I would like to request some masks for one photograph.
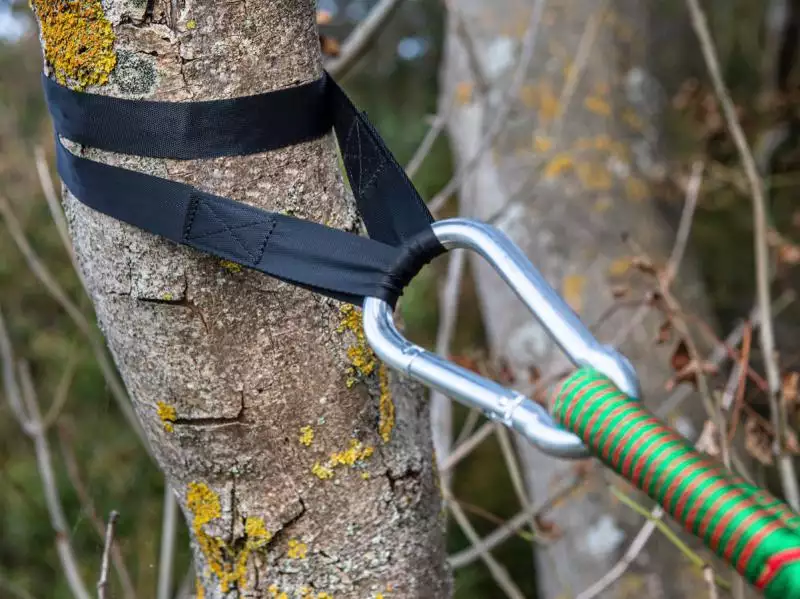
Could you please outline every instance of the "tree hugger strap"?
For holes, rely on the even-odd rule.
[[[695,451],[690,444],[646,410],[641,403],[618,390],[611,381],[594,369],[582,368],[564,381],[557,392],[552,414],[558,423],[581,437],[592,453],[604,463],[660,504],[675,519],[764,593],[768,599],[800,599],[800,517],[780,501],[728,471],[722,464]]]

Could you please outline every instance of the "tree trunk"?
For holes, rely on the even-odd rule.
[[[653,52],[658,52],[658,68],[678,69],[684,57],[686,36],[677,37],[681,23],[664,8],[635,0],[610,0],[606,2],[549,2],[540,24],[532,59],[516,95],[504,130],[471,169],[461,188],[461,214],[492,221],[511,236],[587,323],[596,323],[613,303],[612,285],[625,268],[633,250],[621,240],[626,232],[662,265],[669,255],[674,238],[658,212],[653,181],[663,177],[662,130],[659,117],[667,99],[653,72]],[[443,75],[443,103],[455,93],[459,104],[448,120],[458,167],[468,166],[501,109],[502,98],[516,67],[525,27],[537,2],[467,0],[456,4],[464,27],[451,14]],[[592,469],[579,495],[561,504],[546,516],[561,531],[557,541],[537,552],[537,575],[543,599],[574,595],[607,574],[643,520],[618,502],[605,489],[612,478],[598,466]],[[486,263],[477,258],[473,264],[491,352],[508,363],[519,380],[528,380],[532,366],[547,374],[567,365],[552,342]],[[601,596],[606,597],[700,597],[705,593],[701,574],[666,541],[656,536],[637,557],[624,581]],[[660,319],[653,311],[639,323],[633,322],[635,310],[624,309],[600,326],[597,337],[607,343],[630,324],[633,329],[621,348],[638,369],[647,402],[655,406],[663,397],[672,346],[654,346]],[[519,446],[526,466],[528,488],[535,503],[544,500],[557,481],[574,474],[575,463],[548,458],[523,442]],[[684,260],[675,290],[695,314],[708,318],[701,282],[688,260]],[[692,437],[702,417],[697,400],[690,411],[672,421]],[[576,77],[572,93],[564,91],[568,77]],[[481,96],[481,80],[489,83],[489,93]],[[641,290],[632,290],[631,297],[641,297]]]
[[[397,596],[447,596],[450,581],[445,569],[439,498],[432,468],[428,415],[418,387],[390,375],[376,363],[360,332],[360,311],[150,235],[88,209],[65,190],[64,203],[75,248],[100,323],[158,461],[178,499],[191,532],[197,573],[206,597],[349,597],[373,597],[392,589]],[[316,80],[322,69],[313,1],[223,2],[215,0],[81,0],[77,2],[32,0],[41,28],[48,73],[71,85],[111,96],[178,101],[218,99],[263,92]],[[259,155],[192,161],[160,160],[83,150],[93,159],[179,181],[253,205],[354,231],[359,223],[352,198],[344,190],[332,134],[319,140]]]

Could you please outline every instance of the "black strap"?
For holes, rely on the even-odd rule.
[[[191,186],[93,161],[69,152],[56,137],[58,168],[64,183],[82,203],[113,217],[169,239],[236,262],[281,279],[351,303],[360,303],[365,296],[381,297],[393,304],[407,283],[425,263],[444,251],[430,228],[432,218],[421,198],[364,114],[357,110],[337,84],[327,75],[315,82],[266,94],[209,102],[144,102],[76,92],[45,78],[46,96],[57,133],[76,142],[104,150],[146,156],[188,159],[255,153],[317,138],[333,127],[339,141],[347,173],[360,212],[372,239],[264,210],[201,191]]]

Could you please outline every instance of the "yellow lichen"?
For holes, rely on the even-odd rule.
[[[461,106],[467,105],[471,102],[473,94],[473,84],[465,81],[464,82],[460,82],[456,85],[455,92],[456,103]]]
[[[352,387],[358,380],[356,376],[365,377],[371,375],[377,364],[376,356],[369,346],[364,333],[360,310],[351,305],[346,305],[341,308],[342,319],[336,330],[339,334],[349,331],[355,336],[355,342],[347,350],[347,355],[350,362],[347,383],[348,388]]]
[[[353,467],[371,457],[374,452],[374,447],[365,446],[359,441],[351,438],[348,449],[338,452],[332,453],[326,463],[315,462],[311,469],[313,474],[322,480],[330,479],[334,477],[334,469],[341,466]]]
[[[538,152],[546,152],[550,150],[552,146],[552,141],[550,138],[541,136],[535,134],[533,143],[534,149]]]
[[[78,89],[107,83],[109,76],[116,64],[116,54],[114,50],[115,37],[111,23],[105,18],[101,0],[32,0],[31,4],[39,19],[46,61],[52,67],[55,78],[61,83]]]
[[[308,548],[306,544],[299,540],[295,539],[289,539],[288,544],[287,556],[291,559],[305,559],[306,557]]]
[[[268,588],[268,592],[269,592],[272,599],[289,599],[289,595],[285,592],[281,592],[277,585],[273,584]]]
[[[561,107],[558,99],[550,86],[545,84],[540,87],[539,104],[539,123],[544,124],[548,123],[555,119],[559,114],[561,110]]]
[[[379,387],[380,391],[379,404],[379,433],[385,444],[390,441],[395,422],[395,408],[389,383],[388,372],[386,366],[382,364],[379,370]]]
[[[622,257],[624,258],[619,258],[613,261],[609,267],[608,270],[609,275],[614,276],[619,276],[623,275],[628,272],[632,265],[633,261],[632,257]]]
[[[545,178],[553,178],[558,176],[570,169],[573,165],[573,160],[567,153],[560,153],[547,163],[544,169],[544,174]]]
[[[235,274],[242,272],[243,268],[240,264],[229,260],[224,259],[219,262],[222,267],[229,272]]]
[[[649,194],[649,186],[643,181],[635,177],[630,177],[625,182],[625,186],[626,196],[633,201],[641,201],[647,198]]]
[[[164,431],[172,433],[175,430],[173,425],[177,417],[176,410],[174,406],[169,405],[162,401],[158,401],[157,404],[157,414],[163,424]]]
[[[195,584],[195,599],[205,599],[205,589],[202,584],[201,580],[197,577]]]
[[[362,472],[361,475],[360,475],[363,480],[368,480],[370,479],[370,475],[369,472]]]
[[[605,167],[592,162],[579,163],[577,167],[577,174],[581,182],[587,190],[600,191],[605,191],[611,189],[613,182],[611,174]]]
[[[249,516],[245,520],[245,542],[242,548],[230,546],[223,540],[207,533],[203,527],[212,521],[221,517],[222,513],[219,496],[204,483],[189,482],[186,500],[188,509],[192,515],[191,527],[200,548],[207,560],[209,569],[220,580],[220,589],[224,594],[234,587],[242,590],[246,586],[247,564],[250,555],[253,551],[266,545],[272,538],[262,518]]]
[[[317,462],[312,466],[311,472],[320,479],[324,480],[333,478],[334,474],[332,469]]]
[[[188,21],[187,20],[186,27],[188,30],[194,30],[197,26],[197,22],[193,19],[192,19]]]
[[[622,111],[622,119],[624,123],[625,123],[635,131],[639,132],[643,129],[644,125],[643,121],[638,115],[634,109],[627,108]]]
[[[299,443],[307,447],[311,446],[314,439],[314,432],[311,426],[306,425],[300,428]]]
[[[365,446],[359,441],[351,438],[348,449],[331,454],[329,462],[333,468],[341,465],[348,466],[352,466],[359,462],[367,459],[373,454],[374,450],[372,447]]]
[[[612,111],[611,106],[607,100],[598,96],[589,96],[584,101],[584,106],[590,111],[601,116],[610,116]]]

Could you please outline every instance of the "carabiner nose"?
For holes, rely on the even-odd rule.
[[[589,455],[580,438],[555,424],[545,408],[527,397],[461,367],[408,341],[396,329],[391,308],[383,299],[365,298],[363,309],[364,331],[368,341],[379,358],[392,367],[462,403],[479,408],[489,416],[516,430],[544,452],[557,457],[579,458]],[[462,248],[473,250],[487,260],[524,303],[575,366],[591,366],[608,377],[624,392],[633,397],[639,396],[638,378],[628,360],[613,348],[601,345],[567,304],[534,267],[527,258],[507,236],[495,228],[480,222],[459,218],[435,222],[431,228],[445,249]]]

